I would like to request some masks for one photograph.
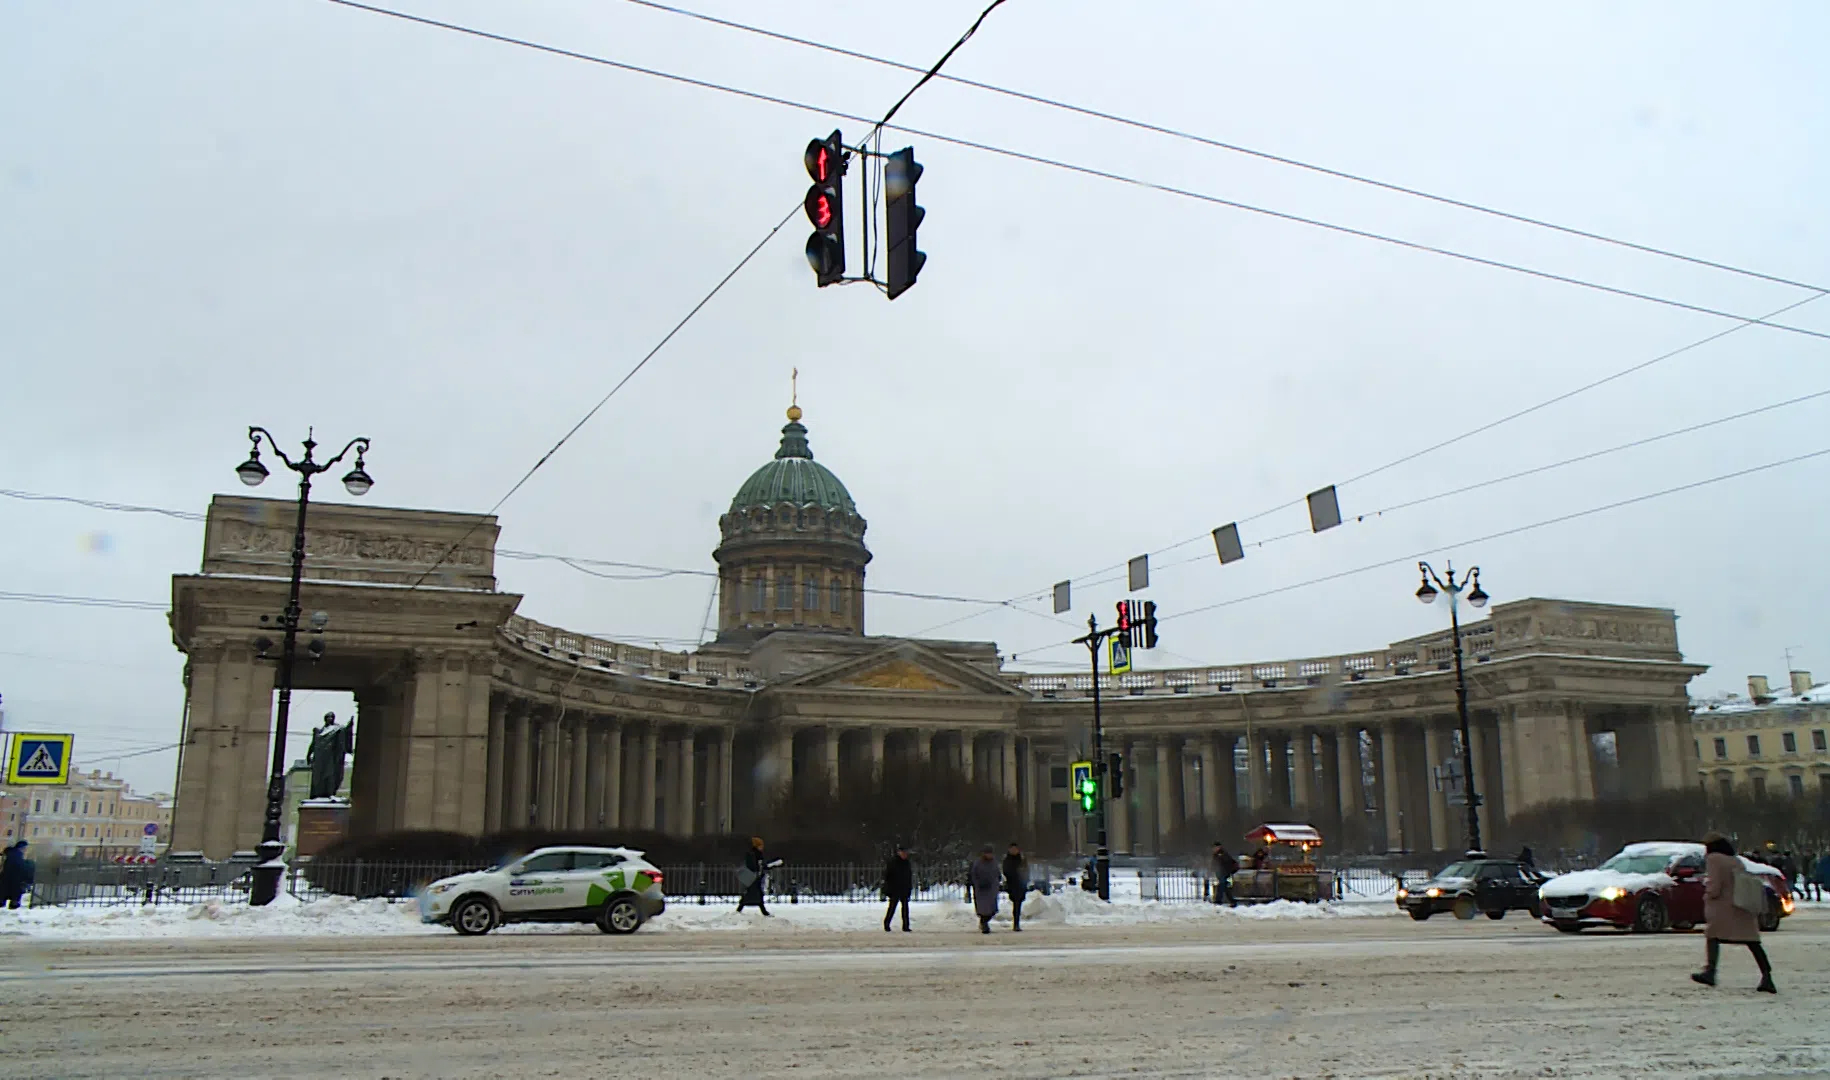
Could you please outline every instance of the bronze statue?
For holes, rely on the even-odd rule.
[[[321,727],[313,732],[307,753],[307,763],[311,769],[310,799],[336,796],[342,784],[345,758],[353,749],[353,722],[340,727],[336,725],[334,713],[326,713]]]

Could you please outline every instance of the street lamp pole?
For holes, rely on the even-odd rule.
[[[364,495],[374,483],[363,467],[369,440],[364,436],[352,440],[332,459],[319,463],[312,458],[316,445],[309,430],[298,462],[288,457],[265,428],[250,426],[251,455],[235,472],[246,486],[258,486],[269,474],[260,457],[261,438],[265,438],[272,452],[300,478],[295,530],[287,605],[281,617],[283,640],[277,671],[278,701],[273,738],[273,751],[262,836],[258,851],[261,860],[254,871],[249,903],[259,907],[276,899],[283,868],[280,834],[287,758],[286,744],[301,607],[300,596],[306,549],[306,524],[312,478],[335,467],[354,447],[358,454],[353,469],[342,478],[345,488],[353,495]],[[322,652],[320,645],[314,641],[314,657]]]
[[[1485,606],[1489,598],[1479,584],[1479,567],[1471,568],[1458,583],[1452,564],[1448,565],[1446,582],[1425,562],[1419,562],[1422,582],[1416,596],[1422,603],[1432,603],[1440,591],[1448,594],[1451,619],[1460,733],[1464,796],[1467,819],[1467,850],[1470,855],[1483,851],[1478,810],[1481,800],[1475,788],[1463,646],[1459,628],[1458,601],[1465,590],[1469,604],[1478,609]]]

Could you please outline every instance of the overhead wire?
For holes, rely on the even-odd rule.
[[[1498,417],[1349,477],[1335,485],[1337,489],[1354,484],[1454,445],[1684,354],[1755,325],[1751,322],[1729,327]],[[1124,570],[1127,564],[1119,562],[1065,579],[1085,589],[1109,582],[1114,577],[1099,577]],[[1300,496],[1235,520],[1235,524],[1248,524],[1282,511],[1304,505],[1305,497]],[[1204,532],[1146,552],[1153,558],[1211,538],[1211,532]],[[1307,534],[1311,530],[1297,529],[1259,541],[1247,542],[1245,547],[1259,547],[1265,544]],[[1821,295],[1814,295],[1791,303],[1770,313],[1764,318],[1771,318],[1821,299]],[[1756,411],[1764,411],[1808,400],[1816,394],[1779,403]],[[976,612],[951,620],[933,629],[979,617],[985,612]],[[1742,413],[1698,426],[1703,427],[1740,418]],[[1681,434],[1692,428],[1666,434]],[[1021,597],[1035,596],[1033,590]]]
[[[1185,618],[1409,562],[1455,548],[1463,548],[1521,534],[1673,495],[1830,455],[1830,446],[1817,450],[1622,499],[1449,543],[1435,544],[1411,553],[1172,613],[1159,617],[1159,623]],[[1050,644],[1030,647],[1018,651],[1028,653],[1075,644],[1071,641],[1059,641]]]
[[[1416,241],[1102,169],[903,124],[891,124],[850,112],[634,64],[350,0],[324,0],[330,3],[449,31],[793,109],[873,125],[872,133],[885,127],[935,141],[1137,187],[1421,252],[1604,293],[1829,341],[1830,333],[1745,315]]]
[[[938,74],[942,81],[1254,158],[1567,235],[1760,280],[1825,293],[1829,288],[1615,237],[1379,179],[1175,128],[956,75]],[[625,0],[634,5],[902,71],[919,72],[919,67],[867,53],[651,0]]]
[[[493,516],[529,479],[619,391],[707,305],[802,208],[799,202],[663,336],[661,340],[636,364],[487,511]],[[629,67],[604,59],[542,45],[533,42],[351,0],[326,0],[326,2],[423,25],[616,67]],[[991,12],[1005,1],[993,0],[952,46],[895,102],[871,131],[879,132],[900,109],[977,32]],[[414,581],[415,589],[451,556],[482,522],[480,517],[438,560]]]

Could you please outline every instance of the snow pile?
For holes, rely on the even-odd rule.
[[[262,909],[242,903],[213,901],[195,905],[140,905],[41,907],[0,913],[0,933],[55,939],[324,936],[362,936],[453,933],[448,928],[421,924],[413,902],[331,897],[304,902],[284,894]],[[1235,920],[1320,919],[1398,914],[1390,902],[1277,903],[1230,908],[1201,903],[1162,903],[1117,897],[1109,905],[1076,888],[1047,895],[1031,893],[1023,905],[1023,922],[1039,928],[1182,924]],[[881,930],[885,906],[877,901],[816,904],[773,903],[768,919],[753,909],[738,913],[728,900],[702,905],[680,897],[641,932],[785,934]],[[975,931],[978,923],[971,905],[958,901],[912,903],[911,920],[917,930]],[[498,929],[503,934],[597,934],[589,924],[521,923]],[[1007,930],[1012,922],[1008,898],[1002,897],[993,927]]]
[[[191,906],[126,904],[103,906],[44,906],[0,913],[0,932],[48,938],[129,938],[275,936],[354,936],[435,932],[437,928],[421,925],[413,903],[331,897],[307,902],[283,894],[267,907],[254,907],[242,902],[207,902]]]

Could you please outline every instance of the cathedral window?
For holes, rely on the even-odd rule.
[[[829,590],[829,609],[832,614],[843,614],[843,589],[840,578],[835,577],[830,581]]]
[[[786,571],[778,571],[776,577],[776,609],[781,610],[788,610],[792,608],[792,592],[793,578],[792,574]]]
[[[818,583],[810,576],[803,583],[803,610],[810,613],[816,613],[819,609],[819,600]]]
[[[767,592],[767,583],[765,579],[759,576],[752,581],[751,611],[760,612],[766,610]]]

